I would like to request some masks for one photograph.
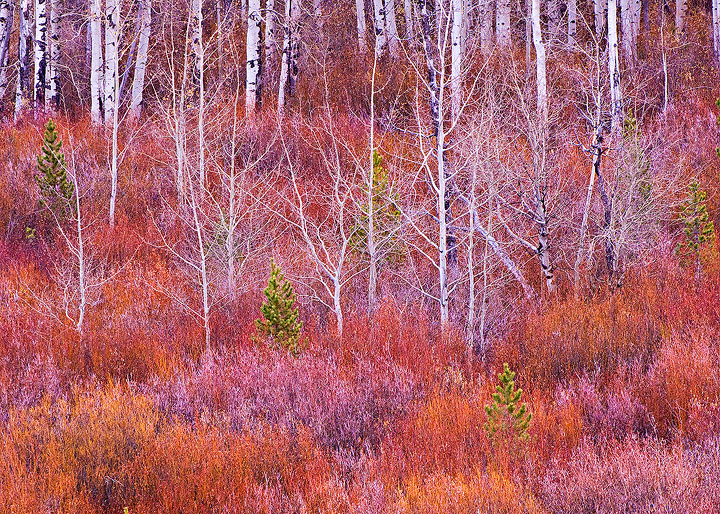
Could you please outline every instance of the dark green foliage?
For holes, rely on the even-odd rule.
[[[62,151],[62,143],[57,132],[55,124],[51,118],[46,124],[41,153],[37,158],[37,166],[39,173],[35,178],[41,193],[41,204],[50,209],[58,216],[65,214],[71,207],[71,202],[75,189],[73,182],[67,176],[67,168],[64,155]]]
[[[261,308],[263,318],[255,321],[257,332],[270,340],[271,346],[281,347],[287,350],[294,356],[300,355],[299,339],[303,323],[298,320],[298,309],[294,306],[295,296],[292,286],[285,278],[280,268],[271,260],[271,273],[268,286],[264,291],[266,299]]]
[[[515,373],[511,371],[507,363],[504,363],[504,371],[498,375],[500,382],[496,392],[492,394],[493,402],[485,407],[487,421],[483,427],[491,438],[501,433],[512,430],[519,439],[526,439],[528,427],[533,414],[527,412],[527,407],[525,403],[520,404],[522,389],[515,389],[514,379]]]
[[[701,189],[698,181],[694,179],[689,185],[689,193],[687,197],[680,213],[680,218],[683,222],[684,226],[685,241],[681,243],[680,247],[693,255],[696,267],[696,278],[699,279],[701,267],[700,256],[700,252],[703,245],[708,244],[712,244],[714,236],[714,222],[709,220],[706,204],[706,192]]]

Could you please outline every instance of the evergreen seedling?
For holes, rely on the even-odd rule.
[[[295,296],[292,286],[285,278],[280,268],[271,260],[271,273],[268,285],[264,292],[266,299],[261,307],[263,318],[255,321],[256,329],[258,333],[269,339],[272,346],[281,347],[289,351],[294,357],[300,354],[299,339],[303,323],[298,320],[298,310],[295,306]]]
[[[483,427],[491,438],[499,434],[511,429],[519,439],[526,439],[528,427],[532,417],[531,413],[527,412],[527,407],[525,403],[520,404],[523,389],[515,389],[514,377],[515,373],[511,371],[507,363],[504,363],[504,371],[498,375],[500,382],[496,392],[492,394],[493,402],[485,407],[487,420]]]
[[[59,215],[70,207],[75,188],[73,183],[67,176],[67,168],[64,155],[62,151],[62,142],[58,134],[54,121],[50,119],[46,125],[40,154],[37,158],[37,166],[39,173],[35,178],[41,193],[41,204]]]

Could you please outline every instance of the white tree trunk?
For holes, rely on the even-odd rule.
[[[32,80],[30,74],[29,52],[32,42],[30,11],[29,0],[20,0],[20,23],[19,34],[18,57],[18,77],[15,101],[15,111],[14,116],[16,120],[20,115],[29,102],[31,95]]]
[[[7,71],[9,59],[9,44],[12,31],[13,19],[13,6],[10,0],[0,0],[0,112],[5,111],[5,105],[4,100],[8,84],[8,75]]]
[[[195,84],[199,86],[200,78],[204,73],[204,57],[202,25],[203,18],[202,11],[202,0],[192,0],[191,9],[191,45],[193,53],[193,60],[194,64],[192,77]]]
[[[387,45],[386,13],[384,0],[373,0],[373,5],[375,41],[375,51],[378,57],[382,57],[386,51]]]
[[[572,49],[577,46],[577,0],[567,0],[567,43],[569,48]]]
[[[415,19],[413,15],[413,4],[412,0],[404,0],[404,8],[405,30],[405,38],[411,45],[415,36]],[[356,0],[356,2],[360,2],[362,0]]]
[[[139,119],[142,107],[145,76],[148,54],[148,47],[151,28],[151,11],[152,9],[151,0],[140,0],[138,13],[140,30],[134,74],[129,112],[130,118],[135,121]]]
[[[685,25],[687,10],[687,0],[676,0],[675,23],[676,31],[678,35],[682,35],[685,30]]]
[[[355,0],[356,12],[356,22],[358,42],[358,46],[361,53],[363,54],[367,53],[366,25],[365,14],[365,7],[364,0]]]
[[[487,56],[492,52],[493,44],[493,12],[494,2],[491,0],[480,0],[480,37],[481,51],[483,55]]]
[[[265,22],[264,38],[265,62],[266,77],[269,77],[274,67],[276,61],[275,57],[276,45],[276,25],[277,15],[275,12],[275,0],[266,0],[266,7],[264,16]]]
[[[119,60],[118,50],[120,5],[118,0],[106,0],[105,19],[105,68],[104,85],[105,89],[104,94],[104,121],[108,126],[114,122],[117,105],[118,95],[118,58]]]
[[[634,62],[636,59],[636,50],[637,46],[634,8],[635,6],[635,0],[621,0],[621,17],[623,54],[628,62]]]
[[[101,0],[90,0],[91,12],[91,72],[90,76],[91,86],[91,116],[94,124],[99,124],[101,121],[102,113],[104,70],[103,56],[102,51],[102,27]]]
[[[34,73],[33,98],[36,108],[43,106],[46,84],[46,77],[47,59],[46,55],[47,45],[47,21],[46,0],[35,0],[35,14],[34,49]]]
[[[545,47],[542,38],[540,18],[540,11],[539,0],[532,0],[532,9],[531,18],[533,42],[536,54],[536,70],[537,92],[537,105],[538,113],[541,117],[541,123],[545,124],[548,114],[547,91],[546,68],[546,60]]]
[[[386,23],[388,46],[390,55],[397,56],[399,51],[399,33],[397,27],[396,17],[395,0],[385,0],[384,5],[385,5]]]
[[[512,42],[511,39],[511,4],[510,0],[497,0],[496,7],[496,42],[499,47],[505,49],[509,48]]]
[[[606,28],[605,22],[607,18],[607,12],[608,0],[594,0],[593,4],[594,6],[594,21],[596,38],[600,41],[605,37]]]
[[[300,0],[286,0],[285,11],[285,21],[283,47],[283,56],[280,74],[278,97],[278,112],[282,113],[285,107],[287,94],[292,96],[294,93],[298,72],[299,47],[298,28],[300,9]]]
[[[456,122],[460,114],[462,102],[462,61],[463,57],[462,52],[462,41],[463,9],[463,0],[452,0],[452,6],[451,53],[451,74],[450,78],[452,119]]]
[[[260,100],[261,62],[261,43],[260,39],[262,18],[260,10],[260,0],[249,0],[249,10],[247,30],[246,49],[246,83],[245,98],[246,116],[250,117],[254,114],[256,107]]]
[[[620,127],[622,123],[622,95],[620,87],[620,69],[617,32],[617,7],[616,0],[608,0],[608,42],[609,64],[608,69],[609,73],[611,104],[611,112],[612,120],[611,125],[612,129],[616,129]]]
[[[60,43],[60,23],[61,19],[60,10],[60,5],[58,0],[52,0],[51,4],[49,44],[48,78],[47,83],[48,89],[45,96],[45,107],[50,110],[59,109],[60,105],[60,54],[61,50]]]

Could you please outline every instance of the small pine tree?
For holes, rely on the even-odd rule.
[[[696,280],[699,281],[701,270],[700,252],[703,245],[712,243],[714,236],[714,223],[709,220],[706,204],[706,192],[701,189],[697,180],[694,179],[689,185],[689,193],[680,213],[680,217],[684,224],[685,241],[680,245],[693,254],[695,265]]]
[[[298,320],[298,309],[294,306],[295,296],[292,286],[285,278],[280,268],[271,259],[271,273],[268,285],[264,292],[266,299],[261,308],[262,318],[255,321],[257,332],[270,340],[272,346],[281,347],[287,350],[294,356],[298,356],[300,352],[299,339],[303,323]]]
[[[483,427],[491,438],[495,437],[498,433],[513,430],[518,438],[523,440],[527,438],[527,431],[533,414],[527,412],[527,407],[525,403],[520,404],[522,389],[515,389],[514,378],[516,373],[511,371],[507,363],[504,363],[504,371],[498,375],[501,384],[497,388],[497,392],[492,394],[493,402],[485,407],[487,421]]]
[[[41,197],[41,204],[51,209],[58,215],[62,214],[71,206],[71,202],[75,189],[73,182],[67,176],[67,168],[64,155],[62,151],[62,143],[54,122],[51,118],[46,124],[41,153],[37,158],[37,167],[40,174],[34,177],[40,189]]]

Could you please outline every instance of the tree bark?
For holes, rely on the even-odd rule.
[[[35,18],[34,45],[34,74],[33,97],[35,108],[43,107],[46,85],[47,57],[46,58],[47,44],[47,5],[46,0],[35,0],[35,10],[34,14]]]
[[[260,9],[260,0],[249,0],[249,10],[247,30],[246,49],[246,85],[245,98],[246,116],[251,117],[260,101],[261,95],[261,42],[260,40],[262,19]]]
[[[567,5],[567,44],[570,49],[576,48],[577,44],[577,0],[568,0]]]
[[[676,0],[675,23],[676,31],[679,37],[681,35],[685,32],[685,25],[687,10],[687,0]]]
[[[451,74],[450,78],[451,98],[451,112],[453,123],[457,121],[460,114],[462,102],[462,41],[463,9],[463,0],[451,0],[452,4],[451,54]]]
[[[152,9],[151,0],[140,0],[138,16],[139,18],[139,35],[136,59],[129,112],[130,119],[134,121],[138,120],[140,116],[142,108],[145,77],[146,68],[147,64],[149,40],[151,28],[151,13]]]
[[[622,95],[620,87],[620,69],[618,48],[617,27],[617,7],[616,0],[608,0],[608,30],[609,76],[611,99],[611,129],[614,130],[620,127],[622,123],[622,113],[623,109],[622,102]]]
[[[608,0],[594,0],[593,4],[594,6],[594,24],[596,37],[599,44],[604,39],[606,30],[605,22],[607,18],[608,6]]]
[[[101,122],[103,97],[104,67],[102,49],[102,37],[101,4],[100,0],[90,0],[91,12],[91,72],[90,76],[91,84],[91,116],[94,124],[98,124]]]
[[[390,55],[397,56],[399,51],[399,33],[397,27],[396,17],[395,0],[384,0],[384,5],[386,20],[386,24],[388,47]]]
[[[104,99],[104,123],[109,126],[114,123],[117,106],[119,84],[118,75],[118,50],[120,5],[118,0],[106,0],[105,19],[105,74],[104,78],[105,82]]]
[[[545,47],[542,38],[540,19],[540,11],[539,0],[532,0],[532,36],[536,54],[536,71],[537,93],[537,108],[543,125],[547,119],[548,114],[547,91],[546,66],[546,58]]]
[[[492,52],[493,44],[493,11],[494,3],[490,0],[480,0],[480,37],[481,51],[484,56],[488,56]]]
[[[47,87],[48,87],[45,98],[45,108],[51,110],[56,110],[60,108],[60,57],[61,53],[60,40],[60,24],[61,20],[60,9],[60,5],[58,0],[53,0],[50,4],[50,21],[48,75]]]
[[[366,31],[365,8],[364,0],[355,0],[356,12],[356,22],[358,45],[361,54],[366,54],[368,50],[367,45]]]
[[[14,10],[11,0],[0,0],[0,114],[6,111],[5,96],[7,90],[8,80],[9,45],[12,31]]]
[[[375,51],[378,57],[382,57],[387,49],[387,40],[386,13],[384,0],[373,0],[373,14],[375,38]]]
[[[496,42],[499,47],[503,49],[509,48],[512,42],[511,37],[511,4],[510,0],[497,0],[496,5]]]
[[[29,0],[20,0],[20,23],[19,34],[18,57],[18,78],[15,99],[15,108],[14,117],[16,121],[30,100],[31,94],[32,82],[30,72],[29,52],[32,42],[30,11]]]

